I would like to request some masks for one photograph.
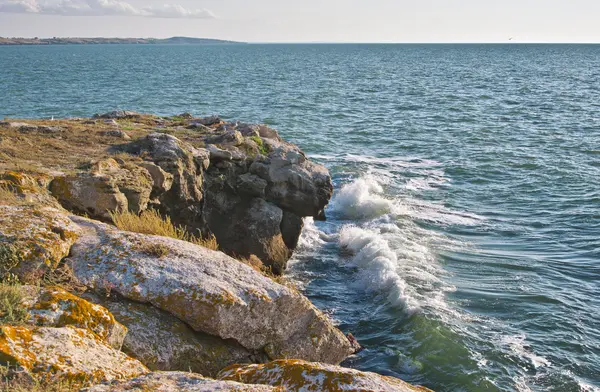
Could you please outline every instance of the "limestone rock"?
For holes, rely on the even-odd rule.
[[[232,130],[218,135],[209,137],[205,139],[205,143],[210,144],[228,145],[237,146],[241,145],[243,143],[244,139],[242,135],[239,131]]]
[[[268,139],[272,139],[277,141],[281,141],[282,140],[277,131],[265,125],[259,125],[258,128],[258,132],[260,137]]]
[[[218,376],[219,379],[235,381],[252,384],[263,384],[283,387],[288,391],[366,391],[389,392],[413,392],[418,391],[431,392],[428,388],[413,386],[399,379],[370,372],[364,372],[352,369],[318,363],[313,363],[297,360],[279,360],[267,364],[245,365],[234,365],[221,371]]]
[[[192,123],[197,123],[206,126],[222,123],[222,119],[218,116],[217,115],[213,115],[213,116],[206,117],[193,120]]]
[[[89,214],[92,216],[107,220],[110,219],[109,211],[125,211],[128,207],[128,201],[126,197],[119,189],[114,178],[104,175],[100,175],[81,174],[57,177],[50,183],[50,191],[58,200],[67,209]]]
[[[139,165],[147,170],[150,175],[152,179],[153,185],[153,191],[158,194],[169,191],[171,189],[173,182],[173,175],[164,171],[161,167],[153,163],[149,162],[143,162],[139,164]]]
[[[27,293],[25,304],[31,317],[30,322],[38,326],[53,327],[64,327],[68,325],[90,331],[114,348],[120,349],[128,329],[117,322],[111,313],[105,308],[69,293],[59,287],[43,288],[38,288],[31,286],[23,286],[23,290]]]
[[[148,372],[147,368],[138,361],[111,347],[106,344],[90,331],[73,327],[55,328],[4,325],[0,327],[0,361],[13,366],[20,366],[31,373],[53,373],[69,381],[81,381],[86,380],[99,382],[114,379],[135,377]]]
[[[102,131],[102,135],[107,136],[114,137],[126,140],[130,140],[131,138],[127,133],[121,130],[117,129],[114,130]]]
[[[118,381],[97,385],[82,390],[82,392],[136,392],[149,391],[172,392],[223,392],[227,391],[234,392],[266,392],[271,391],[286,392],[282,389],[264,385],[255,385],[243,384],[231,381],[222,381],[205,378],[197,374],[182,372],[153,372],[140,377],[128,380]]]
[[[0,205],[0,246],[11,247],[16,253],[12,259],[12,265],[6,265],[8,258],[0,265],[1,273],[13,273],[19,277],[22,282],[36,281],[40,277],[48,270],[54,269],[63,258],[68,255],[70,248],[78,236],[79,228],[74,224],[59,210],[49,207],[36,208],[24,206],[8,206]]]
[[[329,173],[325,167],[307,160],[303,152],[291,144],[268,141],[271,148],[268,161],[262,162],[254,162],[250,167],[250,172],[262,178],[268,182],[267,199],[279,206],[301,217],[312,216],[318,219],[325,217],[323,211],[333,192],[333,187]]]
[[[94,114],[92,118],[111,119],[120,119],[137,118],[141,116],[141,114],[134,112],[130,111],[118,110],[100,114]]]
[[[72,249],[68,262],[77,278],[84,284],[96,290],[110,289],[131,300],[147,303],[166,311],[184,321],[195,330],[200,331],[226,339],[233,339],[249,350],[265,350],[271,359],[293,357],[329,363],[338,363],[354,351],[348,339],[318,310],[302,295],[269,279],[248,266],[221,253],[185,242],[168,238],[122,232],[100,223],[73,216],[84,232]],[[149,242],[161,245],[170,251],[161,258],[149,255],[139,250],[139,244]]]
[[[191,233],[201,226],[199,217],[203,195],[203,166],[208,154],[205,150],[195,148],[171,135],[160,133],[152,133],[143,138],[133,142],[126,147],[129,152],[136,155],[145,155],[162,169],[173,177],[172,187],[166,192],[157,195],[161,205],[161,212],[170,216],[173,222],[177,224],[185,224]]]
[[[219,148],[214,145],[208,145],[206,149],[209,151],[211,161],[225,161],[232,160],[233,156],[231,152]]]
[[[227,366],[237,363],[253,363],[264,359],[254,357],[245,349],[234,341],[226,341],[221,338],[194,331],[177,318],[148,304],[137,303],[123,299],[117,300],[111,300],[90,294],[84,294],[84,297],[107,307],[118,321],[125,325],[128,329],[123,346],[123,351],[139,360],[152,370],[175,371],[190,371],[209,376],[215,376],[217,372]]]

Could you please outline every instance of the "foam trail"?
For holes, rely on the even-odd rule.
[[[393,202],[380,195],[383,191],[382,186],[371,176],[366,176],[358,179],[351,183],[344,185],[336,196],[333,202],[333,210],[341,219],[365,219],[372,218],[383,215],[392,211]]]

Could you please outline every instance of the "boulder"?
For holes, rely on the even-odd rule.
[[[427,388],[411,385],[399,379],[370,372],[364,372],[348,368],[318,363],[313,363],[297,360],[280,360],[265,364],[245,365],[234,365],[221,371],[218,375],[218,379],[234,381],[251,384],[262,384],[282,387],[286,390],[293,391],[367,391],[390,392],[413,392],[417,391],[432,392]]]
[[[228,161],[233,159],[233,157],[232,153],[226,150],[221,149],[216,146],[211,144],[206,147],[210,154],[210,160],[213,161]]]
[[[222,122],[223,120],[218,116],[216,115],[212,115],[214,116],[210,116],[202,118],[194,119],[191,124],[195,124],[194,123],[206,126],[223,123]]]
[[[24,305],[31,317],[29,321],[38,326],[53,327],[64,327],[68,325],[91,331],[99,338],[111,346],[119,350],[127,333],[127,328],[117,322],[111,313],[105,308],[69,293],[59,287],[41,288],[30,286],[23,286],[22,289],[27,293]]]
[[[173,175],[165,171],[159,166],[153,163],[145,161],[139,164],[139,165],[147,170],[152,179],[153,185],[152,191],[158,194],[169,191],[171,189],[173,182]]]
[[[141,114],[135,112],[129,111],[120,110],[116,110],[114,111],[108,112],[100,114],[94,114],[92,118],[109,119],[126,119],[137,118],[141,117]]]
[[[267,193],[267,199],[280,207],[301,217],[310,216],[320,219],[324,218],[324,208],[333,194],[333,187],[329,173],[325,167],[307,160],[303,152],[294,145],[267,140],[271,151],[266,161],[255,161],[250,167],[250,172],[262,178],[268,182]]]
[[[105,136],[107,136],[119,138],[125,140],[130,140],[131,138],[127,133],[121,130],[117,129],[113,130],[103,131],[100,133]]]
[[[253,385],[243,384],[231,381],[222,381],[209,379],[197,374],[182,372],[153,372],[133,379],[118,381],[96,385],[82,390],[82,392],[125,392],[130,391],[134,392],[149,391],[172,392],[223,392],[227,391],[244,392],[263,392],[274,391],[284,392],[282,389],[264,385]]]
[[[233,130],[217,135],[208,137],[204,139],[206,144],[211,144],[228,145],[237,146],[241,145],[244,141],[242,134],[238,131]]]
[[[138,214],[147,208],[154,185],[153,179],[148,170],[131,162],[124,161],[120,159],[107,158],[92,163],[91,172],[74,176],[65,176],[55,178],[50,185],[51,192],[66,208],[87,213],[95,217],[103,219],[110,219],[110,212],[128,210]]]
[[[0,270],[1,274],[13,273],[23,282],[35,282],[47,271],[56,268],[61,260],[68,255],[70,248],[78,236],[79,228],[59,210],[49,207],[36,208],[25,206],[10,206],[0,205],[0,247],[2,251]]]
[[[90,331],[69,326],[61,328],[33,327],[29,326],[14,326],[2,325],[0,329],[0,362],[5,365],[14,366],[19,366],[32,373],[54,374],[68,381],[83,381],[98,382],[109,380],[134,377],[147,373],[148,369],[143,364],[106,344]]]
[[[50,185],[50,191],[65,208],[102,219],[109,220],[111,211],[125,211],[128,207],[128,201],[126,197],[119,189],[114,178],[103,175],[92,175],[86,172],[85,174],[61,176],[55,178]]]
[[[255,356],[234,341],[222,339],[218,337],[194,331],[184,323],[175,317],[148,304],[138,303],[122,299],[116,300],[89,294],[84,294],[90,301],[104,305],[108,308],[117,320],[125,325],[128,329],[122,349],[126,353],[139,360],[152,370],[175,371],[189,371],[209,376],[215,376],[217,372],[227,366],[237,363],[252,363],[265,360]]]
[[[210,250],[190,243],[169,238],[122,232],[104,224],[73,216],[73,220],[82,228],[83,234],[73,247],[67,262],[80,282],[93,289],[103,291],[109,289],[133,301],[148,303],[173,315],[185,322],[193,329],[226,339],[233,339],[249,350],[264,350],[271,359],[294,357],[328,363],[338,363],[354,352],[351,342],[331,322],[327,317],[298,292],[276,283],[250,267],[219,252]],[[168,250],[167,255],[153,256],[140,250],[140,244],[155,243]]]
[[[201,226],[200,218],[201,204],[203,197],[203,171],[208,162],[208,151],[201,149],[197,149],[171,135],[160,133],[151,133],[145,137],[130,143],[126,148],[128,152],[140,156],[144,156],[147,160],[151,161],[172,176],[172,184],[169,190],[155,195],[161,205],[160,209],[165,215],[169,215],[174,223],[186,225],[190,232],[195,233]]]

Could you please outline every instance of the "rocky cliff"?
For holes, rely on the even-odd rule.
[[[282,274],[301,234],[303,217],[310,216],[320,219],[332,193],[331,177],[325,168],[307,159],[299,148],[282,140],[276,131],[266,126],[224,122],[219,117],[195,118],[187,114],[166,118],[120,111],[95,116],[91,119],[8,121],[0,123],[0,365],[6,382],[67,382],[82,386],[102,383],[88,390],[136,390],[145,389],[204,391],[217,390],[411,390],[408,385],[398,380],[326,365],[336,365],[360,348],[354,338],[343,333],[299,291],[272,274]],[[275,361],[261,367],[243,367]]]

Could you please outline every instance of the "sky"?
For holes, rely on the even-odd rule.
[[[251,42],[418,42],[581,42],[600,43],[600,0],[164,0],[0,0],[0,36],[9,37],[166,37],[183,36],[224,39]]]

